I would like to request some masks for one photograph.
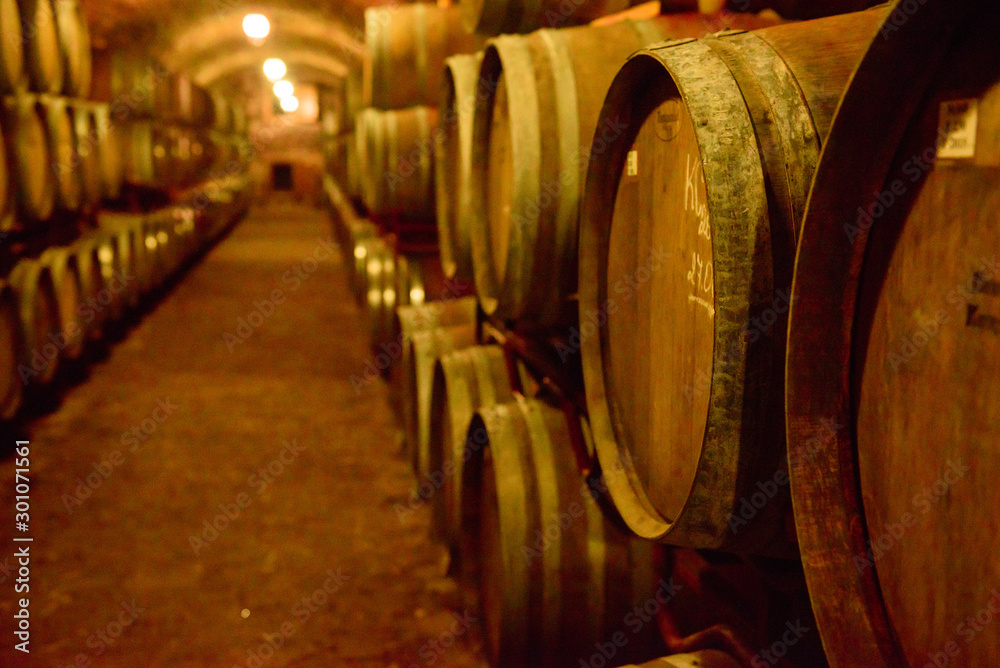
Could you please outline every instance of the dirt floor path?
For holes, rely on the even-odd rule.
[[[445,552],[427,539],[428,509],[401,520],[392,507],[408,497],[413,480],[399,450],[385,386],[380,381],[356,391],[349,379],[363,372],[368,353],[362,315],[348,295],[345,267],[338,252],[330,253],[329,226],[323,212],[288,203],[259,207],[90,371],[90,378],[68,391],[58,409],[30,423],[31,463],[30,663],[11,648],[16,568],[13,557],[14,460],[6,442],[0,466],[0,619],[0,666],[219,666],[224,667],[481,666],[478,612],[464,609],[453,583],[444,577]]]

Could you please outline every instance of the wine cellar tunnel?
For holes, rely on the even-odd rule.
[[[0,666],[607,668],[976,668],[1000,665],[1000,380],[1000,59],[995,34],[1000,5],[980,0],[441,0],[436,3],[375,0],[0,0],[0,506]]]

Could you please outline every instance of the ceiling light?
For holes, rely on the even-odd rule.
[[[285,64],[281,59],[275,58],[270,58],[265,61],[263,65],[263,70],[266,77],[271,81],[276,81],[282,79],[287,72],[287,68]]]
[[[274,94],[279,98],[285,98],[294,94],[294,87],[292,83],[286,80],[281,80],[274,83],[273,90]]]
[[[249,38],[258,40],[263,39],[270,33],[270,25],[268,20],[263,14],[247,14],[243,20],[243,29],[245,33]]]
[[[299,103],[298,99],[294,96],[290,95],[290,96],[283,97],[280,101],[280,105],[283,111],[291,113],[296,111],[299,107]]]

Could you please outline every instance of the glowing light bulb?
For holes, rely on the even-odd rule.
[[[252,39],[262,40],[270,33],[270,24],[267,18],[261,14],[247,14],[243,20],[243,29],[246,35]]]
[[[273,91],[276,96],[281,99],[294,95],[294,87],[292,83],[286,80],[280,80],[275,83],[273,87]]]
[[[289,95],[290,96],[283,97],[280,101],[280,105],[283,111],[288,112],[295,112],[299,107],[299,101],[295,96]]]
[[[263,65],[263,71],[268,80],[273,82],[282,79],[287,72],[287,66],[281,59],[275,58],[270,58],[265,61]]]

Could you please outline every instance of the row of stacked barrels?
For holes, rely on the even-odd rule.
[[[148,55],[117,50],[95,52],[93,98],[109,104],[114,128],[120,141],[124,182],[130,185],[159,189],[185,188],[208,177],[216,178],[241,172],[249,151],[249,123],[245,106],[235,104],[220,93],[213,93],[194,83],[188,76],[172,72]]]
[[[114,342],[131,320],[185,267],[192,258],[221,236],[247,207],[249,188],[244,177],[233,177],[204,184],[180,204],[144,214],[99,213],[97,227],[88,230],[67,244],[49,246],[36,255],[17,259],[7,276],[0,281],[0,423],[15,419],[27,402],[48,396],[57,389],[61,369],[86,363],[90,352]]]
[[[999,605],[992,557],[996,494],[988,481],[995,470],[997,383],[996,353],[998,332],[996,242],[990,232],[996,197],[995,126],[1000,65],[987,44],[996,9],[983,3],[891,5],[866,12],[646,48],[603,75],[605,90],[588,104],[585,87],[601,80],[599,41],[566,32],[577,113],[543,85],[553,77],[522,66],[555,39],[501,38],[485,51],[478,81],[499,81],[494,92],[479,96],[472,119],[468,186],[453,180],[445,190],[468,202],[456,240],[484,310],[496,319],[537,324],[569,322],[581,354],[589,421],[600,465],[629,474],[607,479],[614,505],[634,534],[673,545],[754,554],[800,556],[830,664],[841,665],[940,665],[955,658],[954,635],[976,634],[961,650],[963,665],[984,665],[997,648],[997,630],[983,630]],[[933,406],[937,395],[944,421],[916,408]],[[576,120],[583,142],[565,136]],[[565,186],[575,164],[581,181]],[[911,281],[920,266],[934,275]],[[560,151],[584,145],[582,157]],[[914,583],[914,572],[935,574]]]
[[[582,472],[578,461],[594,454],[588,422],[535,379],[523,363],[509,358],[495,338],[487,341],[479,326],[483,295],[464,297],[478,284],[462,251],[469,243],[452,244],[454,207],[465,196],[452,181],[471,161],[472,118],[483,93],[474,87],[484,58],[481,53],[449,57],[432,86],[445,92],[442,100],[419,99],[424,104],[397,109],[366,108],[358,113],[353,127],[359,172],[354,182],[333,171],[326,185],[342,247],[353,264],[352,289],[368,315],[373,355],[367,376],[387,375],[396,412],[402,416],[405,449],[419,483],[413,500],[398,513],[431,504],[434,536],[448,548],[451,572],[483,615],[487,655],[492,665],[575,666],[597,646],[618,634],[630,612],[659,599],[654,545],[622,530],[622,519],[596,501],[608,488],[601,475]],[[771,18],[735,17],[724,26],[696,15],[614,25],[582,44],[588,29],[564,33],[582,37],[577,47],[595,49],[596,61],[623,61],[629,52],[676,34],[703,34],[736,24],[746,27],[775,22]],[[381,234],[379,218],[433,218],[438,224],[440,247],[436,258],[419,261],[399,251],[396,236]],[[653,625],[642,625],[641,635],[629,638],[627,651],[614,650],[618,662],[648,659],[664,650]],[[552,109],[539,109],[538,118],[550,117],[551,126],[535,130],[555,140],[567,120],[582,142],[586,131],[567,118],[566,101],[549,99]],[[667,665],[737,665],[725,653],[673,658]],[[563,32],[547,31],[555,59],[567,53]],[[373,219],[360,219],[349,205],[353,196]],[[425,20],[427,9],[414,6],[410,22]],[[572,71],[559,61],[552,63],[553,75]],[[557,185],[566,163],[551,166]],[[600,80],[587,93],[593,98],[603,95]],[[466,49],[482,47],[483,39],[465,40]],[[399,24],[404,31],[406,21],[381,21],[381,28]],[[526,79],[514,80],[511,89],[526,85]],[[552,257],[554,274],[560,271],[558,257]],[[404,103],[382,98],[381,106]],[[382,15],[386,10],[370,10],[369,17]],[[521,113],[533,112],[520,100]],[[423,78],[417,72],[401,81]]]
[[[245,113],[231,110],[224,99],[207,93],[184,77],[173,75],[127,53],[93,55],[86,20],[78,0],[1,0],[0,27],[4,36],[0,47],[0,92],[3,96],[1,118],[6,167],[1,177],[0,216],[5,227],[47,220],[56,214],[94,210],[103,199],[117,199],[123,182],[161,187],[191,185],[203,178],[210,168],[228,164],[238,157],[239,138],[246,135]]]
[[[34,223],[48,220],[58,213],[74,213],[95,211],[104,200],[118,198],[122,184],[121,160],[107,104],[47,95],[22,93],[3,99],[0,121],[4,141],[0,161],[5,168],[0,176],[0,209],[5,230],[30,227]]]
[[[363,109],[354,119],[354,146],[330,150],[325,188],[339,242],[353,264],[351,289],[367,313],[374,356],[365,377],[389,376],[396,413],[402,415],[405,449],[420,485],[412,507],[433,503],[434,535],[449,548],[451,573],[461,582],[470,602],[483,610],[488,655],[493,665],[576,665],[569,657],[588,655],[596,642],[615,635],[628,613],[658,599],[652,544],[631,537],[604,513],[595,499],[602,484],[599,479],[583,480],[570,442],[584,440],[587,424],[555,407],[522,363],[511,374],[501,345],[481,345],[477,299],[468,296],[473,282],[446,277],[439,251],[427,256],[402,251],[399,239],[380,224],[383,219],[437,220],[441,202],[435,183],[436,108],[425,105],[396,110]],[[641,634],[630,639],[627,651],[615,651],[620,661],[649,659],[659,648],[654,626],[644,625]],[[538,558],[526,560],[522,550],[553,530],[552,521],[560,512],[573,514],[560,536],[561,550],[537,546]],[[426,20],[428,9],[417,5],[391,22],[402,31],[410,20]],[[480,409],[482,422],[473,427],[477,445],[464,456],[470,422]],[[694,662],[663,665],[696,665],[712,656],[690,655]],[[382,10],[371,10],[368,21],[376,21]],[[355,202],[372,217],[358,216]],[[332,140],[333,121],[323,125]],[[482,39],[464,43],[480,47]],[[732,666],[722,661],[703,665]]]
[[[584,654],[597,641],[614,633],[626,614],[656,596],[654,545],[631,536],[603,514],[593,495],[601,482],[581,478],[570,442],[586,436],[585,422],[554,407],[523,364],[510,360],[496,341],[485,342],[477,301],[443,279],[439,260],[398,253],[392,237],[381,236],[375,223],[360,217],[334,178],[327,176],[325,187],[340,244],[353,263],[350,287],[368,315],[373,355],[362,374],[351,379],[359,389],[383,376],[389,380],[391,401],[402,419],[404,451],[419,483],[413,498],[395,509],[402,519],[426,505],[433,509],[433,536],[449,550],[449,573],[459,581],[467,605],[481,607],[487,652],[493,666],[570,665],[566,657]],[[618,657],[623,661],[649,659],[657,645],[653,627],[646,627]],[[549,535],[561,512],[573,518],[560,531],[560,550],[535,545],[539,535]],[[537,557],[525,558],[525,549],[537,550]],[[469,428],[477,411],[481,421]],[[466,447],[467,432],[476,444]]]
[[[425,222],[432,228],[436,217],[434,186],[434,131],[438,124],[436,105],[442,77],[444,59],[452,54],[473,52],[481,48],[485,38],[468,32],[463,25],[462,10],[458,7],[439,7],[423,2],[402,7],[366,9],[366,52],[362,72],[361,109],[355,109],[353,144],[349,149],[349,157],[356,166],[346,182],[349,195],[359,201],[374,218],[392,220],[404,219],[411,224]]]
[[[94,210],[103,198],[116,196],[121,183],[111,139],[108,107],[88,100],[91,78],[90,40],[86,22],[78,2],[69,0],[25,2],[0,1],[0,27],[3,37],[0,47],[0,93],[3,97],[0,123],[4,139],[0,187],[0,225],[4,230],[48,219],[57,211],[72,212]]]
[[[569,534],[554,540],[562,565],[512,555],[539,527],[536,510],[567,507],[531,467],[562,471],[552,460],[582,453],[601,469],[614,510],[635,537],[674,546],[800,561],[828,661],[836,666],[988,665],[1000,641],[996,562],[999,457],[992,455],[1000,426],[1000,270],[996,234],[1000,65],[989,35],[1000,10],[987,2],[927,0],[786,24],[769,15],[669,16],[494,38],[480,54],[448,58],[434,135],[441,265],[446,286],[474,284],[478,310],[496,326],[560,334],[560,351],[580,352],[587,419],[575,421],[540,394],[507,388],[521,377],[508,361],[506,377],[480,358],[469,363],[476,384],[443,396],[450,356],[484,340],[471,321],[424,315],[432,333],[420,336],[401,305],[406,289],[392,245],[370,221],[350,220],[340,228],[355,265],[354,288],[374,316],[375,371],[386,369],[399,393],[422,498],[452,506],[435,512],[435,525],[448,539],[457,565],[473,560],[494,665],[578,665],[576,660],[504,658],[528,651],[561,653],[565,607],[546,608],[547,597],[576,603],[557,576],[582,554]],[[402,155],[398,117],[357,147],[389,158],[368,176],[389,183]],[[387,206],[392,197],[370,181],[366,205]],[[424,308],[447,313],[465,301],[454,299]],[[441,425],[459,421],[449,437]]]
[[[402,421],[404,451],[419,482],[411,499],[393,508],[402,520],[423,507],[432,510],[432,536],[448,550],[450,575],[458,581],[465,606],[481,609],[486,653],[492,665],[576,666],[613,638],[627,644],[610,646],[618,663],[646,660],[664,651],[655,625],[638,621],[668,601],[671,585],[664,578],[656,545],[628,533],[614,513],[602,508],[598,499],[607,493],[607,483],[599,474],[585,475],[579,467],[579,452],[594,452],[587,422],[575,410],[567,410],[522,361],[509,355],[500,337],[487,335],[476,297],[462,297],[439,273],[429,281],[425,266],[393,250],[391,238],[380,237],[373,222],[360,218],[333,178],[325,182],[342,248],[353,249],[352,289],[368,313],[373,354],[362,374],[351,379],[359,389],[383,375],[389,380],[391,400]],[[647,665],[730,668],[741,665],[723,651],[709,650],[668,657]]]

